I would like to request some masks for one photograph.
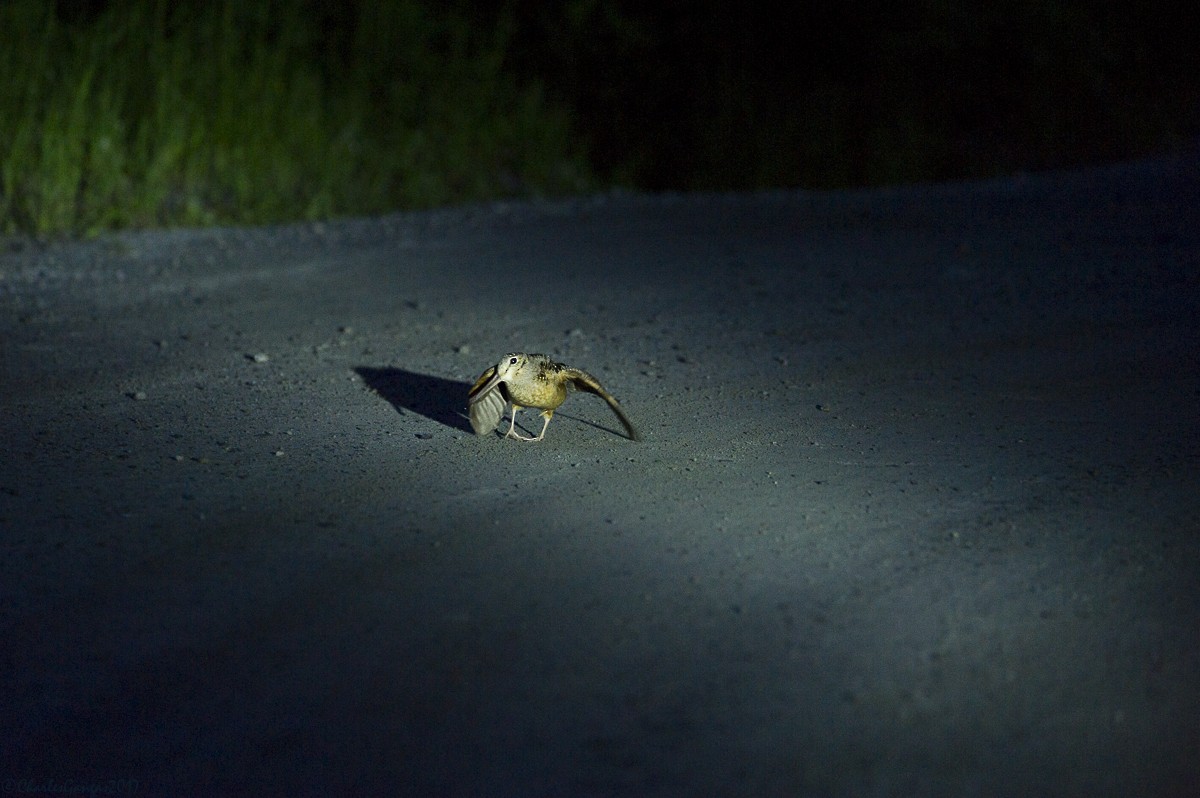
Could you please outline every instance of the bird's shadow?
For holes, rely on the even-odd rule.
[[[379,368],[360,366],[353,369],[370,388],[393,405],[401,413],[407,411],[416,413],[444,425],[461,431],[473,432],[465,413],[467,395],[471,386],[466,383],[395,368]]]
[[[395,368],[379,368],[360,366],[353,369],[374,392],[391,403],[400,412],[413,412],[454,429],[469,433],[473,432],[465,411],[470,384]],[[555,418],[566,418],[623,437],[621,432],[598,423],[569,414],[557,413]],[[517,426],[530,434],[535,433],[540,424],[531,429],[518,421]],[[505,415],[512,414],[510,408]]]

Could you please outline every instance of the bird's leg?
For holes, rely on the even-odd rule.
[[[515,427],[515,418],[520,408],[514,405],[511,412],[510,424],[510,428],[504,437],[510,438],[522,439],[521,436],[514,431]]]
[[[541,439],[541,435],[537,438],[526,437],[521,435],[515,431],[515,418],[517,413],[521,408],[518,406],[514,405],[511,416],[510,428],[505,437],[525,441],[536,441]]]
[[[544,418],[544,424],[542,429],[538,436],[528,440],[537,441],[541,441],[544,437],[547,428],[553,415],[553,410],[544,410],[542,414]]]

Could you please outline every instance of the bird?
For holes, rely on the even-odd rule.
[[[596,394],[606,401],[623,425],[629,438],[637,442],[640,437],[615,398],[602,387],[596,378],[584,371],[556,362],[546,355],[535,353],[509,353],[482,374],[468,393],[469,418],[476,435],[485,435],[496,429],[507,405],[512,404],[510,428],[504,437],[533,442],[542,440],[554,412],[566,399],[570,389]],[[518,411],[525,407],[540,409],[545,422],[541,431],[536,437],[525,437],[515,431],[515,419]]]

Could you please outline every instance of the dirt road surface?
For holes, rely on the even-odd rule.
[[[676,796],[1200,795],[1200,153],[1084,171],[859,192],[608,197],[470,208],[286,228],[126,233],[81,243],[6,242],[0,262],[0,772],[6,795],[61,784],[144,795]],[[598,397],[572,395],[538,444],[473,435],[465,415],[469,384],[509,351],[543,352],[595,374],[621,401],[645,439],[635,444]]]

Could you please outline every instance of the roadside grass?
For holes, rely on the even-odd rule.
[[[451,10],[436,13],[416,0],[375,0],[339,6],[319,3],[151,0],[80,4],[64,12],[46,0],[8,0],[0,5],[0,232],[43,236],[88,235],[113,228],[259,223],[375,213],[501,196],[579,191],[592,183],[584,156],[572,144],[570,115],[547,104],[536,84],[520,85],[502,69],[511,33],[503,24],[482,34]]]

